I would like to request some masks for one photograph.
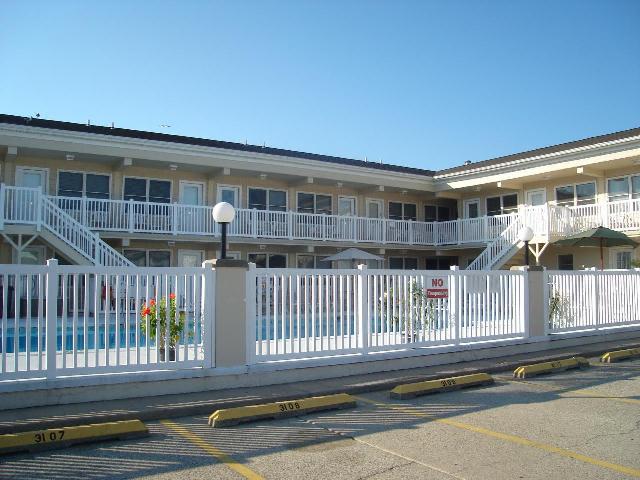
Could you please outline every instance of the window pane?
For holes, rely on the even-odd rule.
[[[577,201],[578,205],[595,203],[596,188],[595,183],[576,184],[576,193]]]
[[[392,219],[398,220],[402,220],[402,203],[396,202],[389,202],[389,218]]]
[[[627,251],[625,252],[617,252],[616,255],[616,268],[619,269],[630,269],[631,267],[631,256],[632,258],[631,252]]]
[[[271,190],[268,195],[269,197],[269,210],[278,211],[286,211],[287,204],[286,199],[286,191]]]
[[[503,213],[511,213],[517,210],[518,203],[517,194],[510,194],[502,196],[503,208]]]
[[[299,255],[297,258],[297,268],[312,269],[314,268],[314,256],[312,255]]]
[[[631,185],[632,199],[636,199],[640,198],[640,175],[636,176],[632,176],[631,179]]]
[[[571,254],[568,254],[564,255],[559,255],[558,258],[558,269],[561,270],[573,270],[573,255]]]
[[[169,181],[149,180],[149,202],[166,203],[170,203],[170,191],[171,185]]]
[[[417,258],[405,258],[405,270],[417,270],[418,266],[418,262]]]
[[[486,199],[487,211],[487,215],[489,216],[500,215],[501,213],[501,206],[500,197],[489,197]]]
[[[237,208],[239,204],[237,196],[238,190],[234,188],[226,188],[222,187],[220,191],[221,202],[226,202]]]
[[[316,257],[316,268],[323,269],[330,269],[332,268],[331,261],[326,261],[323,259],[328,257]]]
[[[149,251],[149,267],[170,267],[170,251]]]
[[[404,204],[404,220],[410,220],[414,221],[417,220],[417,206],[414,204]]]
[[[70,172],[59,172],[58,179],[58,195],[70,197],[81,197],[83,189],[83,174]]]
[[[608,193],[609,201],[624,200],[628,198],[629,190],[629,184],[628,177],[623,177],[619,178],[613,179],[608,180]]]
[[[297,206],[298,212],[305,213],[314,213],[314,198],[313,194],[303,193],[298,193],[297,198]]]
[[[123,255],[136,266],[141,267],[146,267],[146,252],[143,250],[124,250]]]
[[[277,254],[273,254],[269,255],[269,268],[286,268],[287,261],[286,256],[287,255]]]
[[[438,268],[438,258],[436,257],[427,257],[426,260],[426,265],[425,265],[427,270],[437,270]]]
[[[392,269],[396,269],[400,270],[403,269],[403,258],[401,257],[390,257],[389,260],[389,268]]]
[[[124,194],[123,196],[125,200],[132,199],[136,201],[147,201],[146,192],[146,179],[130,178],[125,178],[124,189]]]
[[[338,211],[338,215],[347,216],[351,216],[355,215],[355,199],[350,197],[339,197]]]
[[[425,221],[428,222],[433,222],[437,220],[437,207],[435,206],[427,205],[424,207],[425,215]]]
[[[86,196],[92,198],[109,199],[109,175],[86,174]]]
[[[442,222],[443,221],[447,221],[452,219],[451,215],[451,211],[449,207],[439,206],[438,209],[438,220]]]
[[[316,213],[328,214],[332,214],[332,202],[331,196],[323,195],[316,195]]]
[[[573,186],[563,186],[559,187],[556,187],[556,199],[558,205],[573,205],[574,201],[574,190]]]
[[[255,189],[251,188],[253,189],[249,189],[248,208],[250,209],[267,210],[267,191],[263,189]]]
[[[477,218],[479,215],[479,206],[478,202],[474,202],[472,203],[468,203],[467,206],[467,218]]]
[[[257,268],[266,268],[266,254],[249,254],[248,257],[248,262],[253,263],[255,263]]]

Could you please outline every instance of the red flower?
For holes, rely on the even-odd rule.
[[[143,309],[142,314],[144,316],[150,315],[151,311],[149,307],[147,307]]]
[[[170,300],[175,300],[176,297],[175,293],[171,293],[169,296]]]
[[[155,299],[151,299],[149,303],[151,305],[149,306],[154,306],[156,304]]]

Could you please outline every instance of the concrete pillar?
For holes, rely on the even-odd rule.
[[[246,293],[248,265],[247,261],[226,259],[214,261],[216,275],[215,284],[215,364],[217,368],[246,366],[247,362],[247,308]]]
[[[510,269],[513,270],[525,271],[525,295],[524,299],[525,319],[525,327],[526,337],[542,337],[546,335],[547,314],[545,294],[544,276],[544,268],[541,266],[517,266]]]

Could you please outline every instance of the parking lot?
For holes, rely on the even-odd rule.
[[[591,358],[592,368],[512,381],[508,372],[495,375],[496,385],[424,396],[409,400],[391,400],[385,391],[357,395],[358,407],[354,409],[323,412],[301,417],[265,421],[218,429],[209,428],[206,417],[187,417],[148,423],[152,436],[143,439],[95,444],[33,454],[7,456],[0,459],[0,478],[47,479],[127,478],[200,479],[204,478],[329,479],[538,479],[561,478],[599,479],[640,478],[640,360],[603,365]]]

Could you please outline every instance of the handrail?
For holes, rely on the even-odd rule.
[[[496,263],[511,249],[518,244],[518,234],[523,226],[523,215],[519,214],[512,214],[512,220],[502,233],[491,242],[487,246],[481,253],[467,268],[467,270],[491,270]]]

